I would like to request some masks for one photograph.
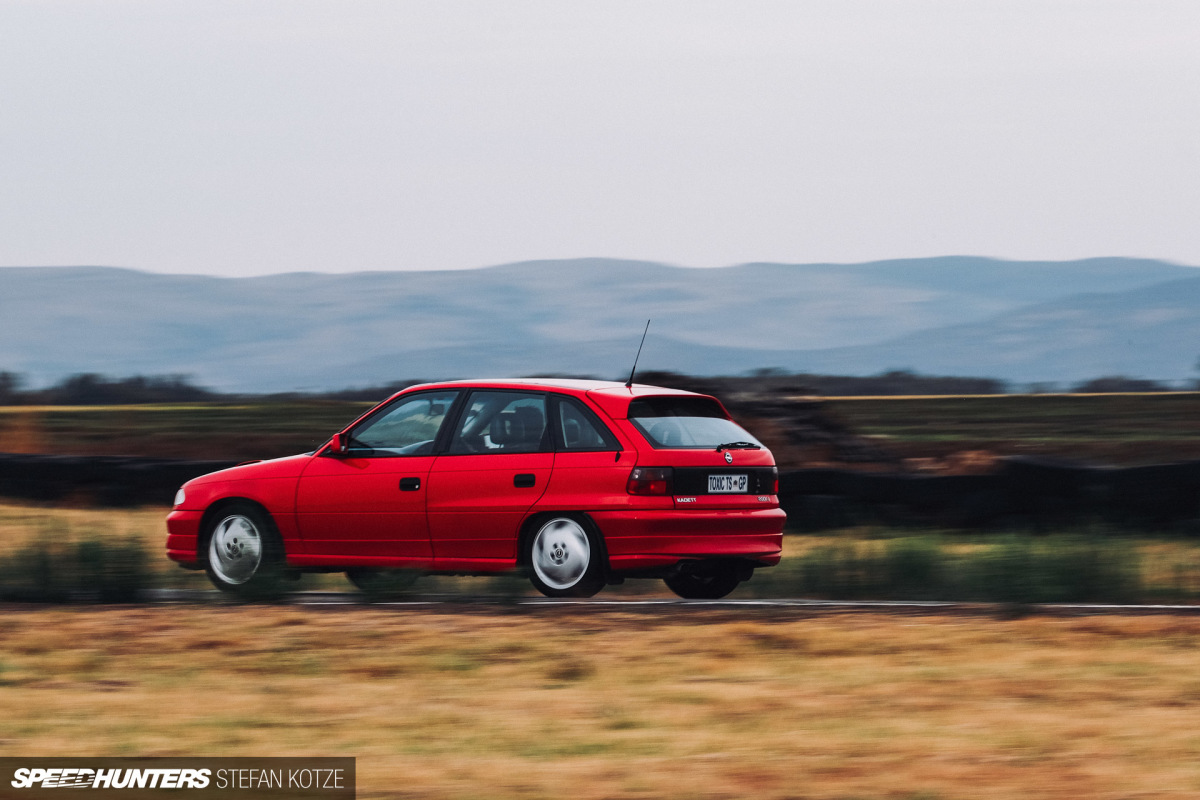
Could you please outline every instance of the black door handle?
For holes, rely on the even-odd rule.
[[[416,491],[420,489],[420,484],[421,482],[419,477],[400,478],[399,487],[401,491]]]
[[[513,483],[514,487],[519,488],[525,488],[534,487],[536,482],[536,476],[533,474],[518,474],[514,476]]]

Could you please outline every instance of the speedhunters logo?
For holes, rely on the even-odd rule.
[[[203,789],[209,786],[211,773],[209,769],[106,769],[95,770],[87,768],[20,768],[15,771],[11,785],[15,788],[31,788],[40,784],[41,788],[149,788],[178,789],[188,788]]]
[[[192,798],[220,797],[227,800],[255,797],[306,798],[310,800],[339,800],[355,798],[355,758],[228,758],[206,759],[110,758],[88,759],[82,758],[42,759],[2,758],[0,762],[0,798],[44,796],[46,790],[70,789],[73,797],[98,792],[106,798],[179,796],[181,789]]]

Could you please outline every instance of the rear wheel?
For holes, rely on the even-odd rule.
[[[602,553],[594,528],[585,518],[565,515],[559,515],[541,522],[534,533],[527,541],[525,557],[530,569],[530,581],[543,594],[550,597],[589,597],[595,595],[604,585]]]
[[[724,562],[699,563],[692,571],[684,571],[664,579],[665,584],[678,596],[687,599],[720,599],[731,593],[742,581],[742,572],[737,565]]]
[[[243,595],[261,595],[279,593],[284,553],[281,539],[269,514],[254,505],[240,503],[227,506],[214,515],[205,535],[202,551],[206,573],[213,584],[223,591]]]

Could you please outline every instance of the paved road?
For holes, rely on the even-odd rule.
[[[834,612],[857,611],[912,613],[965,613],[984,614],[1011,613],[1015,611],[1069,615],[1117,614],[1127,615],[1172,614],[1200,615],[1200,605],[1077,603],[1052,603],[1018,607],[994,603],[966,603],[935,601],[843,601],[790,598],[759,599],[688,600],[673,598],[636,599],[559,599],[528,597],[508,598],[492,596],[437,595],[415,595],[411,598],[371,602],[356,592],[304,591],[287,594],[281,602],[303,606],[360,606],[462,609],[471,608],[522,607],[534,609],[585,608],[655,612],[687,609],[756,610],[772,609],[811,612]],[[150,600],[157,603],[218,604],[237,602],[215,590],[158,589],[150,592]]]

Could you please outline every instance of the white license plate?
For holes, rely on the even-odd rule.
[[[710,494],[717,493],[744,493],[747,491],[748,479],[748,475],[744,474],[727,474],[723,475],[708,475],[708,491]]]

